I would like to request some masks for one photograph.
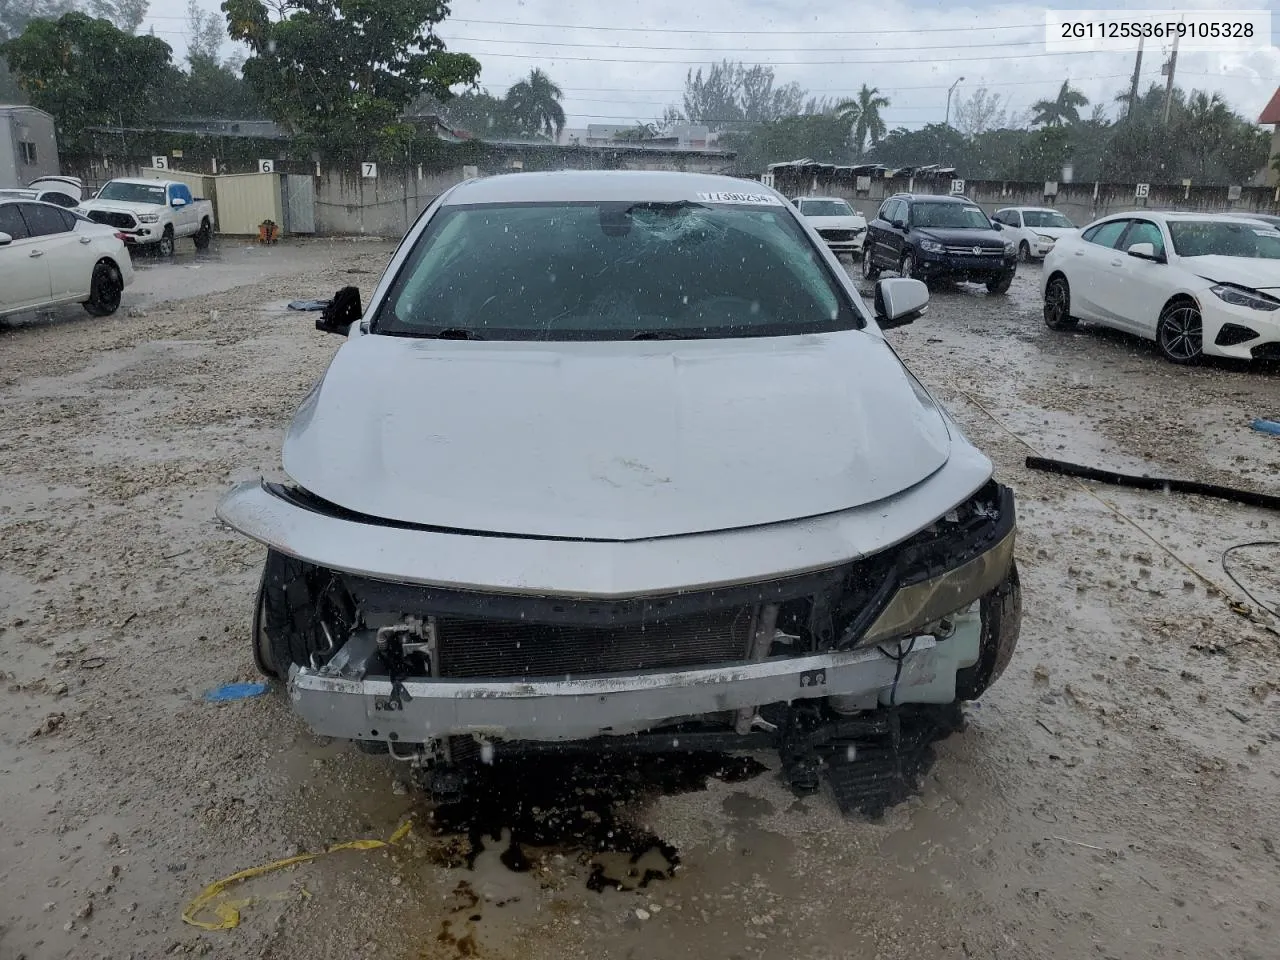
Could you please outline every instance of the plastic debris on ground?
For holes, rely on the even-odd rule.
[[[268,685],[262,682],[243,682],[239,683],[230,683],[206,692],[204,697],[205,701],[216,702],[231,701],[245,699],[261,695],[267,691]]]

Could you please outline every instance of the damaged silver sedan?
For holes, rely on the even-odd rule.
[[[407,234],[366,308],[351,287],[339,293],[316,325],[347,337],[287,431],[282,462],[292,484],[253,482],[233,488],[217,511],[226,524],[269,547],[254,620],[255,655],[262,671],[287,683],[294,707],[317,733],[358,741],[445,775],[498,751],[542,747],[684,749],[777,747],[795,759],[840,725],[884,718],[904,704],[949,704],[978,697],[1001,674],[1017,642],[1021,601],[1014,556],[1013,494],[893,352],[881,331],[908,323],[926,309],[928,294],[917,280],[880,281],[872,313],[824,243],[771,188],[722,177],[668,173],[516,174],[461,183],[432,203]]]

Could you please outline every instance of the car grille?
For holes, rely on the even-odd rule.
[[[999,256],[1003,255],[1004,251],[1003,247],[978,247],[976,250],[974,245],[946,245],[944,248],[946,254],[960,256]]]
[[[122,229],[135,229],[138,221],[131,215],[118,212],[92,210],[88,215],[90,219],[98,223]]]
[[[442,678],[552,678],[702,666],[745,659],[748,654],[752,609],[741,607],[680,618],[621,626],[542,625],[517,622],[445,618],[437,621],[438,655]]]
[[[817,232],[826,240],[840,242],[853,240],[863,231],[858,229],[821,229]]]

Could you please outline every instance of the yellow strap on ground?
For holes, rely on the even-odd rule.
[[[369,851],[399,844],[410,832],[413,821],[407,820],[387,840],[363,839],[335,844],[320,852],[297,855],[240,871],[208,885],[182,911],[183,922],[201,929],[212,931],[236,928],[240,921],[240,911],[261,899],[275,899],[279,897],[251,898],[213,902],[228,888],[243,881],[293,866],[312,861],[329,854],[344,851]],[[218,920],[201,920],[197,916],[210,907]],[[303,891],[305,897],[310,895]]]

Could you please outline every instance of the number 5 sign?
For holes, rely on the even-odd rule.
[[[364,162],[361,164],[362,168],[362,177],[365,179],[377,179],[378,175],[376,162]]]
[[[155,169],[164,170],[168,170],[168,158],[165,156],[152,156],[152,167]]]

